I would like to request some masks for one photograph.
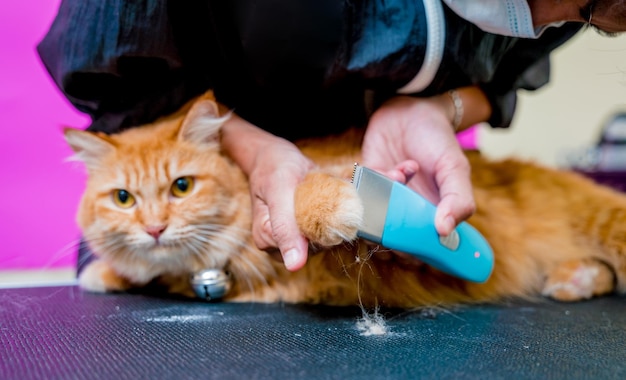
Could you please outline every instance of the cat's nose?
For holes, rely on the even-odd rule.
[[[155,239],[158,239],[165,230],[167,227],[167,225],[157,225],[153,226],[146,226],[145,231]]]

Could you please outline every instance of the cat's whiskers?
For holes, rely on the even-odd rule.
[[[263,285],[268,285],[267,274],[263,274],[257,266],[245,255],[240,251],[238,251],[235,256],[244,264],[249,268],[243,273],[250,274],[251,271],[256,278],[257,282]],[[251,293],[254,295],[255,292],[251,276],[246,276],[245,280],[248,284]]]
[[[219,252],[230,251],[229,246],[239,246],[243,245],[241,241],[236,239],[228,234],[227,231],[223,231],[206,229],[199,229],[194,233],[189,235],[190,240],[194,240],[200,242],[202,245],[210,247],[214,251]]]
[[[230,227],[223,230],[219,234],[211,232],[206,234],[217,239],[209,239],[209,244],[216,249],[227,250],[229,254],[238,259],[249,269],[247,272],[254,272],[254,276],[262,283],[267,284],[265,277],[261,271],[257,267],[244,253],[244,252],[248,250],[247,241],[238,237],[237,230],[235,227],[233,232]],[[249,283],[251,291],[253,287],[251,282]],[[246,231],[244,232],[248,233],[250,232]]]
[[[220,248],[223,246],[215,244],[217,240],[230,245],[229,251],[230,253],[240,259],[253,271],[254,271],[259,280],[266,283],[265,277],[256,266],[242,253],[247,250],[248,250],[250,230],[234,225],[230,226],[200,225],[199,230],[205,233],[205,237],[210,241],[208,243],[216,248]]]
[[[202,244],[196,244],[196,240],[197,236],[193,236],[192,238],[181,240],[180,245],[186,249],[188,249],[192,256],[201,257],[205,255],[207,253],[204,245]]]
[[[91,247],[98,252],[98,257],[115,257],[133,261],[138,257],[145,259],[146,249],[133,244],[130,245],[126,235],[120,233],[98,234],[90,234],[86,233],[84,236],[85,241],[88,242]]]
[[[90,249],[89,250],[89,245],[84,240],[80,241],[78,246],[79,248],[79,253],[81,248],[89,252],[91,254],[88,254],[78,255],[77,264],[77,268],[81,268],[91,260],[94,256]]]
[[[229,228],[218,227],[207,225],[203,225],[198,228],[195,234],[192,235],[193,238],[199,240],[203,243],[210,246],[215,250],[219,252],[226,252],[237,251],[246,245],[246,239],[243,239],[237,234]]]
[[[42,265],[42,269],[47,269],[52,267],[53,265],[69,256],[75,256],[77,249],[81,243],[81,239],[75,239],[63,246],[47,259],[47,261]]]
[[[215,269],[223,269],[226,259],[232,255],[239,256],[241,250],[246,244],[245,240],[238,237],[237,232],[245,233],[245,230],[235,227],[207,223],[191,225],[181,229],[179,236],[190,253],[196,257],[202,264]],[[256,269],[252,265],[249,267]]]
[[[111,239],[107,236],[102,234],[91,234],[85,231],[84,236],[85,241],[88,242],[91,247],[98,246],[99,249],[101,247],[106,249],[107,248],[114,244],[117,239]],[[102,254],[103,252],[99,252]]]
[[[254,298],[255,288],[255,283],[260,283],[263,285],[269,285],[264,275],[259,269],[244,253],[247,249],[248,241],[241,236],[246,236],[250,234],[249,230],[244,229],[236,226],[227,226],[207,223],[205,224],[193,225],[193,228],[185,229],[183,236],[187,238],[185,240],[189,249],[193,251],[195,255],[205,261],[208,255],[212,255],[215,262],[217,259],[217,254],[225,258],[230,258],[231,270],[236,279],[244,282]],[[246,276],[241,275],[244,272]]]
[[[227,240],[231,241],[234,244],[242,246],[246,244],[246,237],[250,235],[250,231],[236,226],[227,226],[211,224],[201,224],[195,226],[196,230],[200,232],[205,233],[207,237],[215,239],[216,238]]]

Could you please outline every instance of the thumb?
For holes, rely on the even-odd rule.
[[[262,227],[265,230],[263,234],[271,238],[280,252],[285,266],[289,271],[296,271],[302,268],[306,264],[308,255],[308,241],[301,233],[296,222],[293,202],[284,202],[285,197],[272,197],[272,201],[268,200],[267,210],[269,215]]]
[[[308,255],[308,242],[296,227],[295,230],[286,224],[288,221],[283,221],[278,217],[272,222],[274,232],[274,236],[279,250],[282,256],[285,267],[290,271],[296,271],[302,268],[306,264]]]
[[[466,159],[457,162],[440,171],[438,178],[443,178],[438,184],[441,198],[438,204],[435,219],[435,226],[439,234],[445,236],[449,235],[458,224],[468,218],[475,212],[476,208],[472,190],[469,165]]]

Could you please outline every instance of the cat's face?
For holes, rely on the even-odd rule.
[[[216,111],[209,103],[201,106],[197,103],[186,118],[173,118],[108,137],[75,130],[66,130],[66,138],[81,161],[85,162],[89,174],[87,186],[79,208],[78,221],[87,242],[97,255],[122,266],[139,265],[167,268],[168,272],[186,272],[211,267],[223,267],[228,259],[223,252],[229,252],[223,247],[241,238],[231,230],[239,209],[233,196],[235,190],[229,162],[220,154],[216,133],[224,119],[217,118]]]

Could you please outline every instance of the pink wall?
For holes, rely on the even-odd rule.
[[[457,134],[457,137],[461,146],[465,149],[478,149],[478,126],[474,126],[467,129]]]
[[[47,30],[56,12],[60,0],[19,0],[0,3],[0,240],[0,270],[30,268],[69,267],[74,265],[77,239],[79,234],[74,221],[74,215],[84,180],[82,168],[63,160],[72,153],[65,145],[61,132],[62,126],[85,127],[88,121],[82,114],[78,114],[63,98],[47,75],[36,54],[35,47]]]

